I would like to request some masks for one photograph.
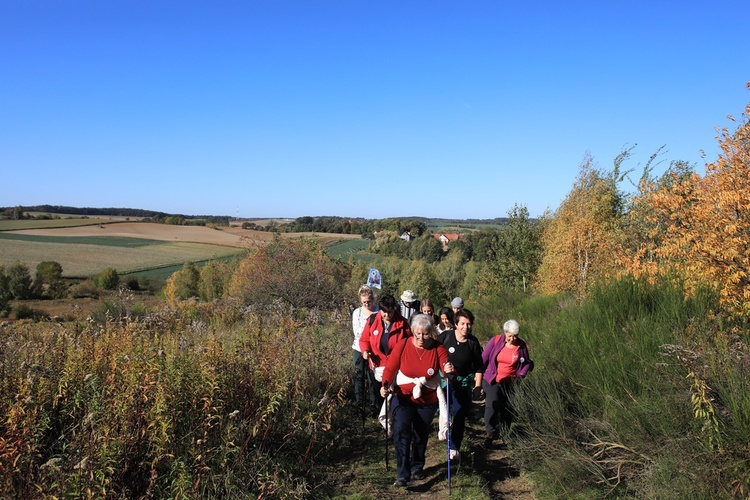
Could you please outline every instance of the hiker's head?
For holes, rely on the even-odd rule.
[[[434,312],[434,308],[432,302],[428,298],[421,300],[421,304],[420,309],[423,314],[425,314],[432,315]]]
[[[437,339],[437,334],[433,320],[430,315],[423,314],[419,313],[412,316],[410,324],[413,335],[416,337],[424,339]]]
[[[519,323],[515,320],[508,320],[503,326],[504,333],[506,338],[506,342],[510,343],[513,346],[516,342],[520,329]]]
[[[358,293],[360,305],[365,305],[369,307],[374,306],[374,295],[371,287],[366,285],[362,285],[359,289]]]
[[[411,290],[406,290],[402,293],[401,297],[401,301],[405,304],[411,307],[417,300],[417,297],[415,293]]]
[[[463,337],[470,333],[473,322],[473,319],[467,311],[463,310],[460,310],[455,313],[454,318],[455,330]]]
[[[463,309],[464,305],[464,300],[459,297],[455,297],[451,302],[451,306],[454,312]]]
[[[444,307],[439,310],[439,317],[440,321],[444,328],[452,328],[454,319],[453,309],[446,307]]]
[[[398,303],[394,297],[390,294],[386,294],[381,296],[378,302],[378,305],[381,311],[381,314],[386,321],[390,321],[394,318],[397,313],[398,309]]]

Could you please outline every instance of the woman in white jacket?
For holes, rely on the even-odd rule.
[[[378,409],[376,405],[376,394],[379,390],[379,386],[376,382],[369,367],[360,350],[360,338],[369,317],[379,310],[375,302],[373,289],[365,284],[359,288],[358,293],[360,306],[352,312],[352,323],[354,338],[352,346],[353,351],[354,375],[354,391],[357,404],[363,413],[368,403],[370,412],[373,416]],[[367,391],[368,397],[364,397]]]

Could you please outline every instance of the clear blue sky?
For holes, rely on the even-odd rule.
[[[142,208],[172,213],[277,217],[319,216],[487,218],[503,217],[515,203],[526,205],[533,217],[558,206],[570,190],[586,151],[605,169],[623,147],[638,145],[627,167],[639,169],[654,151],[666,144],[665,160],[687,160],[700,170],[717,155],[715,126],[735,128],[725,115],[740,116],[750,97],[745,85],[750,78],[750,1],[481,1],[363,0],[325,1],[2,0],[0,8],[0,206],[48,204],[77,206]]]

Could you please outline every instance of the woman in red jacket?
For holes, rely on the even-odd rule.
[[[436,341],[437,333],[432,318],[424,314],[415,314],[411,320],[412,337],[401,339],[389,357],[383,376],[383,385],[380,393],[384,398],[391,387],[394,394],[391,405],[393,418],[393,436],[397,460],[397,478],[394,485],[403,487],[409,485],[411,480],[424,479],[425,452],[432,422],[438,407],[439,396],[437,391],[441,391],[439,370],[448,376],[455,372],[444,346]]]
[[[382,383],[382,377],[389,355],[400,340],[411,336],[411,330],[407,321],[401,316],[398,303],[392,295],[387,294],[380,297],[378,304],[380,311],[370,317],[366,323],[359,342],[362,356],[368,363],[377,381]],[[375,407],[379,410],[383,403],[383,399],[376,384],[374,391],[377,399]]]

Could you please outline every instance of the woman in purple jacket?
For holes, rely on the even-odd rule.
[[[482,356],[484,367],[482,386],[485,393],[485,417],[486,443],[490,445],[493,438],[497,437],[497,429],[498,423],[505,433],[509,429],[513,416],[510,400],[518,381],[526,375],[533,367],[533,363],[530,359],[526,343],[518,337],[520,326],[516,320],[508,320],[503,327],[504,333],[494,337],[488,342],[483,351]]]

